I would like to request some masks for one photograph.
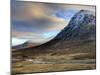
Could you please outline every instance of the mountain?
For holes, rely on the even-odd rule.
[[[95,19],[95,13],[94,13],[90,11],[84,10],[79,11],[77,14],[76,13],[69,23],[69,25],[64,28],[55,38],[55,39],[66,40],[76,40],[74,39],[79,40],[91,40],[91,37],[95,37],[95,32],[96,34],[95,30],[96,32],[95,28],[95,24],[96,20],[95,21],[96,17]]]
[[[55,38],[48,42],[39,46],[39,48],[48,48],[46,47],[51,48],[59,48],[64,47],[70,43],[75,43],[76,44],[78,42],[82,42],[80,43],[84,42],[95,41],[96,33],[96,27],[95,23],[96,25],[96,20],[95,13],[91,11],[85,10],[81,10],[73,16],[68,25],[69,26],[67,26],[62,30],[61,31]]]
[[[82,39],[86,40],[86,39],[90,40],[91,37],[95,37],[95,14],[94,16],[93,12],[84,10],[79,11],[77,14],[76,13],[69,23],[69,25],[62,30],[55,38],[55,39],[68,40],[76,40],[74,39],[79,40],[84,40]]]
[[[53,39],[48,42],[45,43],[36,47],[33,48],[37,49],[35,48],[41,49],[53,48],[51,49],[55,48],[53,49],[58,48],[64,48],[69,44],[75,44],[79,43],[79,44],[83,42],[95,41],[96,33],[96,24],[95,26],[96,22],[95,12],[90,11],[86,10],[81,10],[73,16],[70,21],[68,25],[63,29],[62,29],[60,33],[58,33],[58,35]]]
[[[22,44],[16,45],[17,46],[12,46],[13,52],[15,50],[24,49],[32,47],[34,47],[38,44],[36,43],[34,43],[27,41]]]
[[[25,48],[28,44],[28,42],[25,42],[25,43],[14,46],[12,46],[12,49],[18,49]]]
[[[17,73],[24,73],[43,72],[55,71],[64,70],[68,71],[90,69],[95,69],[96,65],[96,43],[95,39],[96,33],[95,13],[94,13],[91,11],[83,10],[81,10],[73,16],[68,25],[63,29],[61,31],[58,35],[48,42],[45,43],[37,46],[32,46],[23,48],[13,51],[12,56],[12,63],[13,71]],[[54,69],[58,68],[57,69],[57,70]]]

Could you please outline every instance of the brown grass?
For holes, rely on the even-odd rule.
[[[13,71],[15,73],[31,73],[34,72],[32,73],[37,72],[45,72],[58,71],[67,71],[78,70],[91,69],[95,69],[95,64],[30,64],[26,65],[22,65],[24,66],[19,68],[14,68]]]
[[[88,63],[64,63],[58,64],[57,62],[63,62],[75,60],[77,61],[81,60],[85,61],[83,60],[94,59],[95,61],[96,57],[95,42],[91,42],[87,43],[83,43],[76,45],[77,44],[73,45],[68,45],[70,46],[64,49],[54,50],[50,50],[50,52],[48,48],[48,50],[43,52],[39,51],[33,52],[35,51],[29,50],[21,51],[17,51],[13,52],[12,63],[12,72],[13,74],[18,73],[25,73],[40,72],[44,72],[59,71],[65,71],[80,70],[95,69],[96,67],[96,66],[95,62],[91,63],[92,62]],[[54,62],[56,63],[50,64],[41,64],[33,63],[29,61],[26,61],[26,59],[32,59],[33,61],[48,62]],[[21,59],[16,61],[14,59]]]

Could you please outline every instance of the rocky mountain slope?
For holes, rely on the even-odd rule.
[[[96,25],[96,20],[95,13],[91,11],[85,10],[81,10],[73,16],[68,25],[69,26],[67,26],[62,30],[61,31],[56,37],[48,42],[45,43],[34,48],[39,48],[39,49],[44,48],[42,49],[51,48],[62,48],[64,47],[65,49],[66,45],[70,44],[74,44],[74,43],[76,44],[80,42],[83,43],[81,42],[91,41],[95,41],[96,33],[96,27],[95,23]],[[29,48],[33,48],[34,47],[29,46]]]
[[[84,10],[80,10],[79,12],[74,15],[69,23],[69,25],[67,26],[62,30],[61,31],[55,38],[48,42],[37,47],[42,48],[50,47],[48,48],[52,47],[57,48],[58,47],[59,48],[65,46],[66,46],[66,43],[68,45],[70,43],[76,43],[77,45],[77,42],[82,42],[91,41],[95,41],[96,33],[96,24],[95,26],[96,22],[95,24],[96,20],[95,13],[91,11]]]

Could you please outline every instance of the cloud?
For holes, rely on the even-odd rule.
[[[44,17],[44,18],[49,16],[49,14],[51,10],[50,9],[49,11],[47,6],[44,6],[46,5],[42,3],[38,3],[26,2],[16,2],[14,6],[13,8],[12,6],[12,14],[15,15],[11,17],[16,20],[16,19],[19,20],[26,20],[35,19],[33,18],[37,19],[43,17]],[[47,14],[48,16],[46,16]]]
[[[47,41],[52,39],[53,38],[57,35],[58,31],[55,31],[43,33],[41,34],[42,33],[38,33],[24,32],[20,32],[16,31],[18,32],[14,31],[12,33],[13,38],[12,36],[12,40],[13,44],[17,44],[16,43],[13,39],[14,38],[18,39],[22,39],[23,42],[24,39],[29,41],[30,42],[40,44],[47,42]],[[22,40],[17,41],[20,42]]]
[[[95,7],[93,6],[76,5],[63,4],[45,3],[29,2],[23,2],[15,1],[17,2],[13,2],[11,8],[11,16],[12,32],[12,37],[22,38],[31,39],[31,41],[36,42],[36,41],[39,42],[39,41],[41,42],[46,41],[51,39],[61,30],[66,26],[68,25],[69,21],[71,18],[76,12],[77,11],[82,9],[87,10],[95,11]]]
[[[19,38],[17,37],[21,38],[32,39],[39,38],[43,38],[42,35],[43,34],[31,32],[23,32],[13,31],[12,34],[13,37],[15,37]]]
[[[12,18],[16,20],[16,19],[19,20],[27,20],[36,18],[40,18],[45,17],[43,18],[47,17],[51,17],[53,14],[54,13],[60,11],[67,10],[68,9],[81,10],[81,9],[95,11],[95,7],[93,6],[82,5],[78,5],[64,4],[57,4],[51,3],[53,4],[49,3],[44,3],[30,2],[20,2],[18,1],[14,3],[12,7],[12,16],[13,14]]]

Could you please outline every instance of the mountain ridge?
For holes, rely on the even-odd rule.
[[[62,45],[70,43],[82,42],[83,40],[83,42],[86,41],[94,41],[96,36],[95,33],[96,35],[96,25],[95,27],[96,20],[95,13],[91,11],[85,10],[81,10],[73,16],[70,21],[68,25],[69,26],[67,26],[58,33],[58,35],[54,36],[56,37],[51,40],[45,43],[35,47],[29,47],[34,49],[38,48],[40,49],[43,48],[43,49],[50,48],[54,48],[52,47],[57,48],[62,47]]]

